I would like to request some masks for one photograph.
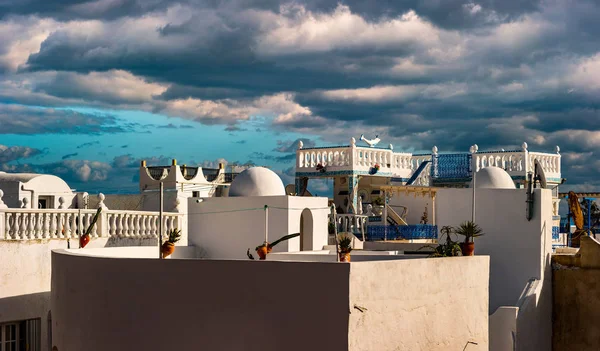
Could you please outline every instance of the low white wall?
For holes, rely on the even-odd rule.
[[[51,255],[51,249],[67,249],[67,241],[63,239],[55,239],[51,240],[0,240],[0,323],[39,318],[41,319],[41,351],[49,351],[47,330],[50,307]],[[107,238],[93,239],[83,251],[90,253],[95,252],[102,253],[102,249],[93,249],[113,245],[133,245],[148,244],[148,240],[120,239],[111,241]],[[152,247],[140,247],[138,248],[117,248],[117,250],[128,251],[127,256],[136,249],[147,250],[146,253],[158,252],[158,248]],[[179,254],[194,255],[195,248],[177,247],[174,257]],[[78,246],[77,240],[71,240],[70,245],[74,248]],[[156,245],[156,238],[152,242]]]
[[[363,351],[400,350],[488,350],[488,290],[489,258],[484,256],[472,257],[435,258],[353,263],[350,269],[350,297],[349,350]]]
[[[111,351],[128,350],[257,350],[266,351],[323,349],[328,350],[347,350],[348,310],[348,285],[349,265],[328,263],[203,260],[173,260],[85,257],[63,252],[53,252],[52,300],[54,345],[60,350]]]
[[[189,244],[197,247],[202,253],[202,257],[209,258],[246,259],[247,248],[254,254],[254,248],[262,244],[265,239],[265,204],[269,207],[268,219],[269,223],[268,230],[270,243],[284,235],[299,232],[301,215],[303,210],[309,208],[312,215],[312,240],[305,240],[304,250],[321,249],[327,242],[327,217],[328,211],[326,198],[317,198],[282,196],[266,196],[264,197],[220,197],[206,198],[198,204],[195,199],[188,200],[188,226]],[[287,252],[300,250],[300,238],[297,237],[279,244],[274,248],[272,252]]]
[[[489,261],[487,257],[399,260],[380,262],[337,263],[319,262],[288,262],[236,260],[174,259],[88,257],[63,250],[53,252],[52,278],[53,344],[60,350],[112,351],[127,350],[272,350],[462,350],[469,340],[478,344],[468,346],[467,350],[487,350],[487,298]],[[360,313],[354,306],[365,307]],[[465,277],[457,281],[457,275]]]

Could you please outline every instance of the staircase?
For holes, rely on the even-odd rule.
[[[412,185],[420,175],[426,167],[431,161],[429,160],[422,162],[412,175],[410,179],[406,182],[406,185]]]

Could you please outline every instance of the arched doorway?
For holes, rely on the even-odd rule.
[[[300,251],[311,250],[313,249],[313,217],[312,212],[308,209],[304,209],[301,214],[300,221]]]

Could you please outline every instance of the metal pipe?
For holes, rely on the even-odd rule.
[[[159,259],[163,259],[162,253],[161,250],[163,234],[163,205],[164,195],[163,193],[164,185],[162,181],[160,183],[159,204],[159,239],[158,243],[159,255]]]
[[[25,191],[29,191],[31,194],[31,199],[30,204],[31,202],[31,207],[33,210],[34,206],[33,208],[35,201],[34,203],[35,195],[35,190],[33,189],[27,189],[23,186],[25,185],[21,185],[21,190]],[[37,206],[34,208],[38,208]]]
[[[266,205],[264,206],[265,214],[265,244],[269,243],[268,242],[268,205]]]

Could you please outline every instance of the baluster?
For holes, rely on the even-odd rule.
[[[27,213],[26,233],[26,235],[28,239],[31,239],[35,238],[34,228],[33,223],[32,213]]]
[[[123,236],[126,237],[130,237],[130,225],[131,215],[127,214],[123,214],[123,219],[124,217],[123,224]]]
[[[114,237],[116,234],[116,225],[115,214],[111,213],[110,213],[108,214],[107,215],[107,219],[108,227],[107,232],[109,237]]]
[[[143,215],[141,216],[140,217],[140,238],[145,238],[147,235],[146,230],[146,226],[147,216]]]
[[[64,213],[63,216],[63,221],[64,237],[66,238],[70,238],[71,236],[71,230],[69,214],[68,213]]]
[[[133,229],[134,227],[133,234],[133,235],[137,238],[141,237],[140,222],[142,218],[139,214],[136,214],[134,218],[135,218],[134,224]]]
[[[9,212],[10,213],[6,213],[5,220],[5,229],[7,234],[7,238],[10,239],[14,239],[13,234],[14,229],[13,228],[13,223],[15,219],[15,218],[14,214]]]
[[[50,238],[58,238],[59,236],[57,232],[57,227],[58,227],[56,223],[57,219],[57,214],[55,213],[49,213],[48,216],[49,216],[48,221],[48,232],[50,236]]]
[[[42,237],[42,223],[43,213],[38,213],[37,211],[36,213],[32,213],[33,221],[33,227],[34,235],[35,239],[41,239]]]

